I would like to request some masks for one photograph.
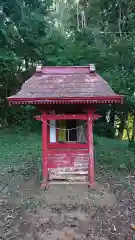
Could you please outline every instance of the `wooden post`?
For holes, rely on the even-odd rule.
[[[47,124],[47,113],[45,112],[44,111],[41,118],[42,124],[42,173],[43,181],[41,187],[43,188],[47,188],[48,184],[48,171],[47,156],[47,127],[48,129]]]
[[[89,156],[89,167],[88,171],[89,179],[89,187],[93,186],[95,182],[94,169],[94,153],[93,138],[93,118],[92,114],[93,116],[92,112],[88,112],[88,140]]]

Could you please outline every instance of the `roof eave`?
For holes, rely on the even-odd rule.
[[[117,96],[106,96],[82,97],[84,98],[78,97],[74,98],[70,97],[66,98],[59,98],[61,99],[55,98],[21,98],[11,97],[7,98],[9,104],[14,105],[12,104],[19,105],[25,105],[29,104],[31,105],[48,104],[87,104],[94,103],[98,104],[100,103],[105,104],[114,103],[118,103],[123,104],[123,96],[115,95]]]

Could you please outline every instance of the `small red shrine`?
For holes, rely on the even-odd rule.
[[[115,94],[104,79],[96,73],[95,66],[91,64],[87,66],[68,66],[60,67],[62,66],[53,67],[43,66],[38,66],[34,75],[23,84],[20,91],[15,95],[7,98],[10,104],[29,105],[35,105],[41,114],[35,118],[42,122],[42,169],[43,179],[42,186],[46,187],[49,181],[55,183],[59,180],[67,180],[76,183],[79,181],[88,183],[89,187],[93,185],[95,180],[94,177],[94,159],[93,136],[93,122],[97,120],[100,116],[95,112],[100,108],[101,104],[123,104],[123,97]]]

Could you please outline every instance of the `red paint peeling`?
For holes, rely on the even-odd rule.
[[[56,149],[53,151],[48,150],[48,166],[50,174],[49,175],[49,179],[52,179],[65,178],[65,174],[63,177],[63,173],[64,171],[67,176],[67,180],[68,179],[68,175],[72,175],[72,173],[77,173],[73,175],[76,176],[81,172],[84,171],[87,171],[88,167],[88,158],[89,160],[88,153],[88,149],[86,149],[80,150],[82,149],[67,151],[69,150],[62,150],[64,149],[56,150]],[[86,173],[86,175],[88,175],[87,172]],[[55,175],[54,173],[55,171]]]
[[[91,187],[93,185],[95,180],[94,177],[94,151],[93,146],[94,148],[93,143],[93,123],[92,116],[92,112],[89,112],[88,115],[88,141],[89,157],[89,183]]]
[[[47,186],[48,176],[48,165],[47,167],[48,163],[47,150],[47,124],[46,120],[42,122],[42,162],[43,178],[43,183],[46,187]],[[46,119],[46,114],[48,113],[44,112],[42,115],[42,117]]]

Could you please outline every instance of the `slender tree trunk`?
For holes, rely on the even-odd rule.
[[[110,118],[110,126],[111,128],[110,137],[114,138],[115,134],[114,124],[115,122],[115,106],[113,105],[111,105]]]
[[[119,0],[119,13],[118,26],[120,37],[121,39],[122,37],[122,33],[121,24],[122,16],[122,12],[121,1]]]
[[[134,143],[135,135],[135,114],[133,117],[133,128],[131,141],[133,141]]]
[[[133,117],[133,125],[132,136],[130,140],[129,147],[134,149],[135,147],[135,114]]]
[[[79,15],[79,3],[77,1],[77,29],[79,32],[80,28]]]
[[[132,135],[130,138],[130,131],[128,127],[128,123],[126,122],[125,126],[126,128],[129,145],[129,148],[135,148],[135,115],[133,115],[133,126]]]
[[[129,113],[127,113],[125,124],[125,128],[127,133],[127,136],[129,144],[130,144],[130,140],[131,142],[130,137],[130,132],[128,126],[128,117]]]
[[[124,112],[120,118],[120,125],[118,131],[118,137],[117,135],[118,139],[122,139],[125,126],[127,118],[126,114],[127,115],[125,112]]]
[[[8,113],[8,107],[7,103],[8,91],[8,77],[6,77],[5,90],[5,99],[4,103],[5,113],[3,121],[5,127],[9,126],[8,125],[8,121],[7,119]]]
[[[28,57],[25,57],[25,66],[26,72],[28,70],[29,66],[28,61],[29,63],[29,61]]]

